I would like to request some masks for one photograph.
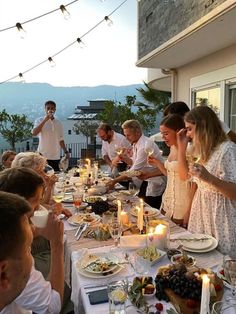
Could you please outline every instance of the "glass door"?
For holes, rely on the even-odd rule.
[[[229,126],[231,130],[236,131],[236,85],[233,85],[229,86]]]

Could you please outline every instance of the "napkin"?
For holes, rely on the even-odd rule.
[[[127,248],[137,248],[146,246],[147,242],[147,236],[145,235],[129,235],[125,236],[121,236],[120,241],[120,247]]]

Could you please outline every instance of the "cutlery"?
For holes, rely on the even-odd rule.
[[[80,230],[78,235],[77,236],[76,240],[78,241],[80,238],[82,234],[87,228],[88,224],[86,223],[82,226],[81,230]]]
[[[100,284],[94,285],[90,284],[92,285],[87,285],[83,287],[85,290],[89,289],[100,288],[108,286],[107,285],[105,282],[104,284]],[[87,291],[86,293],[88,293]]]
[[[77,237],[78,234],[81,229],[82,229],[83,225],[79,225],[78,229],[76,231],[74,236]]]
[[[192,241],[201,241],[208,240],[211,238],[207,237],[203,237],[199,238],[182,238],[170,239],[171,242],[178,241],[187,241],[191,242]]]

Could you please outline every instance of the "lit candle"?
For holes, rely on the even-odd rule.
[[[160,224],[156,226],[155,229],[153,237],[154,237],[153,242],[153,243],[157,248],[162,250],[166,248],[167,246],[167,226],[163,225],[164,224]]]
[[[120,200],[117,200],[118,208],[117,216],[119,224],[121,221],[121,217],[122,205]]]
[[[143,213],[144,207],[144,203],[143,199],[140,199],[140,208],[142,211]]]
[[[137,225],[139,230],[142,231],[143,229],[143,210],[141,210],[141,208],[137,206],[136,208],[137,210]]]
[[[148,238],[149,243],[151,246],[154,239],[153,228],[151,228],[149,229]]]
[[[129,224],[129,220],[128,213],[122,210],[121,213],[120,218],[121,216],[121,221],[122,225],[128,225]]]
[[[96,182],[98,178],[98,167],[95,163],[94,168],[94,181]]]
[[[87,162],[87,166],[86,164],[87,170],[87,175],[88,177],[91,171],[91,160],[87,158],[86,160]]]
[[[209,275],[204,274],[202,277],[202,288],[201,301],[200,314],[209,314],[210,312],[209,306],[210,300],[210,280],[208,276]]]

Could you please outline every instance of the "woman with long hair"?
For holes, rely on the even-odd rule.
[[[236,163],[236,146],[233,142],[229,140],[222,128],[220,121],[214,111],[206,106],[200,106],[194,108],[185,115],[185,128],[178,133],[179,161],[182,167],[186,167],[186,148],[189,141],[192,141],[195,153],[198,155],[198,162],[190,164],[189,171],[197,185],[197,189],[193,199],[190,214],[188,228],[190,232],[209,234],[216,238],[219,242],[219,250],[223,253],[236,258],[236,227]]]

